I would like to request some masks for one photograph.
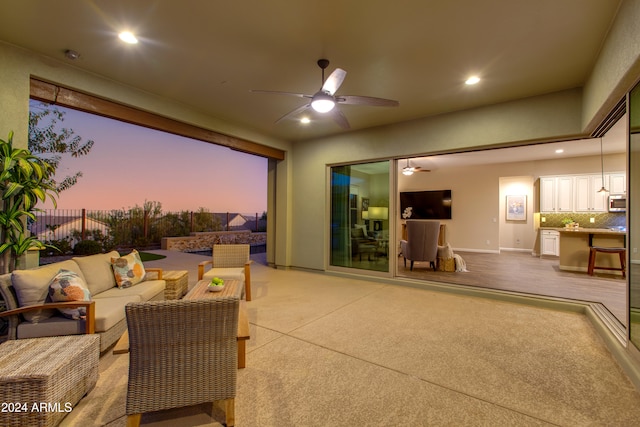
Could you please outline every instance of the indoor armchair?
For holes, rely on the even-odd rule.
[[[375,257],[377,254],[378,246],[378,242],[373,238],[366,235],[365,229],[361,227],[352,227],[351,230],[351,234],[352,256],[358,256],[360,261],[362,261],[362,255],[366,254],[369,261],[372,253]]]
[[[414,261],[425,261],[430,263],[435,272],[438,249],[438,240],[440,228],[440,222],[432,220],[406,220],[407,240],[401,240],[401,249],[404,260],[404,265],[406,268],[406,261],[410,259],[410,270],[412,270],[414,265]]]

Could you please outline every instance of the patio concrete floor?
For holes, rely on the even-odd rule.
[[[464,425],[468,426],[561,425],[640,425],[640,396],[584,315],[495,300],[295,270],[280,270],[267,267],[258,254],[252,268],[252,301],[247,304],[252,336],[248,342],[247,367],[238,371],[236,426],[407,426]],[[128,356],[107,353],[101,358],[99,383],[63,421],[62,426],[89,425],[124,426]],[[225,417],[219,410],[211,418],[203,405],[143,415],[143,426],[220,426]],[[208,256],[159,251],[168,258],[144,264],[148,266],[189,270],[190,286],[196,282],[197,264]]]

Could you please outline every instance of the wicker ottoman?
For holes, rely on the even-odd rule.
[[[163,272],[162,278],[166,281],[165,296],[165,300],[170,300],[179,299],[187,293],[188,287],[188,271],[184,270],[169,270]]]
[[[55,426],[65,417],[84,395],[88,393],[97,383],[100,340],[97,334],[13,340],[8,341],[0,345],[0,395],[2,399],[0,411],[0,426]]]

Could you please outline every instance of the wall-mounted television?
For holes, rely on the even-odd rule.
[[[428,191],[400,192],[400,215],[401,219],[451,219],[452,194],[451,190],[432,190]]]

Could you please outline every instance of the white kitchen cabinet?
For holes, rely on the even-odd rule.
[[[613,173],[609,175],[609,187],[608,189],[610,193],[615,194],[626,193],[626,174],[622,173]]]
[[[564,177],[557,177],[557,184],[556,205],[557,209],[556,212],[573,212],[573,177],[569,176]]]
[[[540,212],[569,212],[573,211],[573,176],[561,176],[559,177],[540,177]]]
[[[544,213],[597,212],[608,212],[608,194],[626,193],[626,174],[622,172],[613,172],[604,176],[604,186],[602,180],[602,174],[569,175],[540,177],[540,212]],[[608,192],[598,193],[603,186],[608,189]]]
[[[556,177],[540,177],[540,212],[555,212],[556,206]]]
[[[592,174],[588,175],[574,176],[574,210],[577,212],[607,212],[607,198],[608,194],[605,192],[597,192],[603,187],[602,174]],[[607,177],[605,174],[605,188],[607,185]]]
[[[544,230],[544,229],[540,231],[541,235],[540,240],[541,251],[541,255],[554,256],[559,256],[560,248],[559,241],[560,239],[559,232],[555,230]]]

